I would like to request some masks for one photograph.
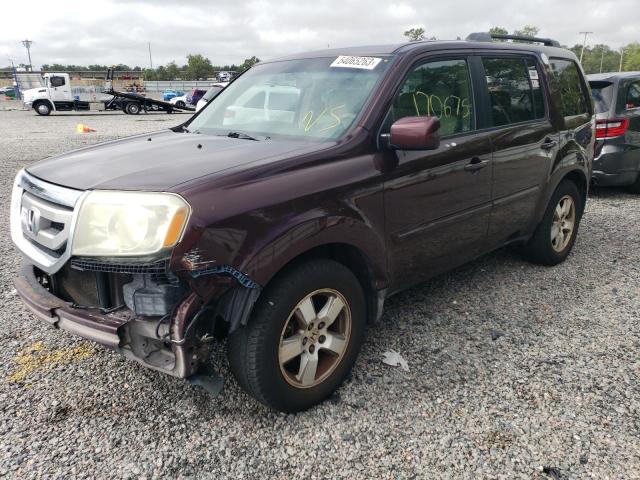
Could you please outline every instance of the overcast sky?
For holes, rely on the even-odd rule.
[[[174,61],[184,65],[188,53],[202,53],[215,64],[239,63],[253,55],[265,59],[299,51],[364,44],[398,43],[404,41],[403,32],[412,27],[424,27],[428,36],[444,39],[464,38],[470,32],[487,30],[496,25],[512,30],[530,24],[541,28],[540,36],[551,36],[567,46],[582,42],[580,31],[593,31],[588,40],[588,44],[603,43],[616,47],[640,40],[638,21],[639,0],[453,0],[444,2],[408,0],[315,0],[311,1],[267,0],[247,1],[145,0],[138,2],[119,0],[53,1],[29,0],[24,3],[13,1],[3,3],[0,24],[0,66],[9,65],[9,56],[17,63],[28,63],[25,50],[19,42],[26,38],[33,40],[32,59],[34,66],[56,63],[85,65],[121,63],[145,67],[149,66],[148,41],[151,45],[154,66]]]

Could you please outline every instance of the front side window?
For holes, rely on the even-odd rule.
[[[430,116],[439,117],[441,126],[440,136],[452,135],[473,130],[475,126],[472,91],[468,66],[464,59],[458,60],[445,60],[428,62],[413,69],[409,74],[394,101],[391,114],[394,122],[401,118],[409,116]]]
[[[626,109],[631,109],[640,108],[640,82],[634,82],[629,86],[627,94],[626,103]]]
[[[344,135],[359,115],[391,61],[392,57],[357,57],[342,56],[336,57],[301,59],[258,64],[220,92],[213,103],[187,125],[189,131],[218,135],[224,135],[234,132],[245,133],[255,137],[290,137],[313,140],[337,139]]]
[[[65,81],[64,77],[60,77],[54,76],[50,78],[50,83],[51,87],[60,87],[64,85],[65,85]]]
[[[585,115],[589,114],[589,104],[590,100],[583,87],[582,76],[575,62],[565,59],[551,58],[550,63],[553,74],[551,78],[557,89],[561,97],[561,106],[564,117],[569,117]]]
[[[545,114],[544,103],[538,70],[533,60],[522,58],[482,58],[487,83],[493,126],[501,126],[544,118]]]

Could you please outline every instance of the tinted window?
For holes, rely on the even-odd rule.
[[[474,124],[473,99],[467,62],[463,60],[446,60],[431,62],[421,65],[411,71],[394,102],[392,110],[393,121],[409,116],[434,116],[439,118],[441,123],[440,134],[444,136],[473,130]]]
[[[640,82],[634,82],[629,86],[626,99],[626,109],[640,108]]]
[[[520,58],[482,58],[485,71],[491,107],[491,114],[494,126],[498,126],[528,121],[544,117],[545,115],[543,99],[538,71],[533,61]]]
[[[50,83],[51,87],[59,87],[65,85],[65,81],[64,77],[60,77],[52,76],[54,77],[50,77]]]
[[[589,83],[591,88],[593,101],[594,99],[596,113],[602,113],[607,112],[610,110],[614,89],[612,82],[608,81],[590,81]]]
[[[553,73],[552,78],[561,96],[561,108],[565,117],[589,114],[588,101],[581,80],[581,75],[577,66],[574,61],[554,58],[550,62]]]

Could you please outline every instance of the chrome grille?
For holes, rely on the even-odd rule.
[[[30,193],[24,192],[22,197],[21,210],[21,217],[22,231],[23,235],[33,241],[33,243],[41,245],[47,249],[56,252],[63,251],[68,239],[73,215],[73,210],[67,207],[60,206],[37,197]]]
[[[42,270],[48,273],[56,273],[70,257],[71,248],[69,240],[72,236],[79,204],[84,192],[47,183],[30,175],[23,170],[17,175],[14,185],[12,196],[11,215],[11,231],[12,239],[25,256]]]

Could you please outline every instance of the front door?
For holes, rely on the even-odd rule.
[[[426,151],[406,151],[398,150],[384,154],[394,156],[395,166],[386,174],[384,187],[387,240],[390,267],[396,288],[402,288],[418,282],[477,256],[484,251],[491,204],[491,146],[487,135],[475,133],[476,123],[475,103],[472,92],[469,64],[466,58],[441,58],[422,63],[412,69],[395,98],[387,125],[405,116],[439,116],[441,141],[438,149]]]
[[[72,102],[73,100],[71,93],[69,82],[67,80],[64,76],[50,76],[49,79],[49,88],[51,100],[55,103],[56,102]]]

